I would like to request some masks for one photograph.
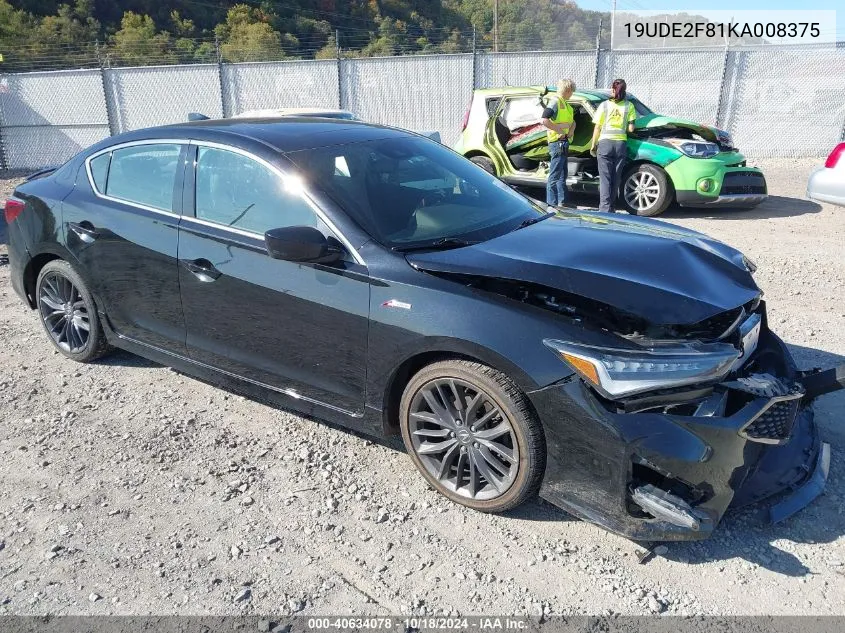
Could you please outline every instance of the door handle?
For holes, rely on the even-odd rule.
[[[78,236],[81,241],[87,244],[93,243],[99,236],[99,233],[89,221],[83,221],[79,223],[71,222],[68,223],[68,227],[72,232]]]
[[[222,274],[209,260],[202,258],[191,260],[180,260],[182,265],[202,282],[211,282],[219,278]]]

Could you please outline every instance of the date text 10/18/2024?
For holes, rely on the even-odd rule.
[[[504,617],[484,616],[462,617],[421,617],[321,617],[307,618],[307,630],[314,631],[377,630],[386,631],[403,631],[414,630],[437,631],[464,631],[473,629],[483,631],[518,631],[527,630],[530,624],[530,619],[526,617]]]

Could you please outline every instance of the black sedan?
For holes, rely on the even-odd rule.
[[[770,509],[774,519],[792,514],[822,491],[827,473],[830,448],[820,442],[808,404],[815,396],[842,386],[842,372],[799,373],[782,341],[770,331],[752,265],[740,252],[702,235],[655,221],[590,213],[550,213],[440,144],[408,132],[349,121],[290,119],[204,121],[137,131],[104,140],[54,171],[37,174],[19,187],[7,203],[13,288],[36,313],[53,345],[68,358],[90,363],[116,346],[211,381],[373,435],[401,434],[413,463],[434,488],[454,501],[482,511],[505,511],[536,494],[587,520],[634,539],[695,539],[709,535],[728,507],[778,495]]]

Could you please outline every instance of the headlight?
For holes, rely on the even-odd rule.
[[[704,141],[697,141],[685,139],[678,139],[670,138],[665,140],[688,156],[698,158],[708,158],[714,156],[719,153],[719,147],[717,144]]]
[[[605,396],[614,399],[649,391],[717,380],[727,374],[733,364],[740,357],[740,351],[728,343],[693,343],[628,350],[584,345],[547,338],[543,343],[570,365],[585,379]]]

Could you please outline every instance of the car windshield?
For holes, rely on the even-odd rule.
[[[399,250],[430,247],[445,248],[488,240],[515,229],[527,222],[544,216],[546,211],[479,167],[438,143],[427,139],[407,136],[387,138],[293,152],[288,155],[302,171],[312,187],[327,194],[376,240],[387,247]]]

